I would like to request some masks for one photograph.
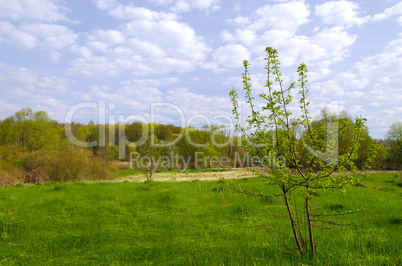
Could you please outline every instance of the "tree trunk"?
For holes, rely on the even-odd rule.
[[[288,197],[287,198],[286,192],[283,186],[281,186],[284,196],[284,198],[288,213],[289,213],[289,217],[291,221],[291,225],[295,241],[300,253],[304,253],[303,249],[298,236],[297,231],[296,224],[290,207]]]
[[[314,256],[315,254],[315,248],[313,234],[311,221],[310,214],[309,203],[309,199],[307,196],[305,203],[305,207],[307,219],[308,229],[309,235],[310,251],[311,255]]]

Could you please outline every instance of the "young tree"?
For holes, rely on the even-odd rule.
[[[245,96],[251,112],[244,126],[241,120],[238,95],[237,91],[233,89],[230,94],[233,105],[233,113],[237,120],[236,129],[243,134],[244,145],[250,153],[258,155],[260,159],[260,164],[267,167],[256,169],[256,172],[278,186],[280,192],[275,195],[262,195],[253,191],[248,191],[231,183],[225,183],[235,191],[249,196],[272,197],[282,197],[287,211],[295,244],[300,253],[315,254],[315,246],[313,230],[313,222],[317,221],[332,224],[331,220],[320,220],[320,215],[312,213],[311,203],[317,190],[334,189],[343,188],[356,179],[357,169],[354,162],[358,155],[359,144],[364,130],[364,118],[356,117],[354,122],[344,122],[349,123],[347,127],[338,128],[338,122],[329,120],[326,125],[313,125],[308,109],[307,68],[303,63],[298,67],[299,85],[298,93],[300,97],[298,102],[301,113],[301,117],[293,117],[289,107],[294,97],[290,93],[297,83],[291,83],[288,89],[284,87],[277,50],[267,46],[265,59],[267,72],[266,91],[258,96],[267,103],[261,109],[257,110],[248,69],[250,64],[245,60],[243,63],[245,70],[242,76]],[[350,145],[342,155],[338,155],[338,135],[342,133],[345,128],[350,128]],[[295,214],[295,207],[291,207],[290,200],[291,196],[302,197],[304,202],[302,212],[304,217]],[[307,228],[305,233],[301,224],[305,224]],[[269,158],[282,158],[283,160],[273,160]],[[337,170],[337,175],[331,175]],[[346,173],[347,168],[351,172]],[[303,133],[299,134],[301,128]]]
[[[161,147],[160,147],[154,144],[159,144],[159,142],[155,134],[149,134],[149,135],[146,139],[146,140],[143,144],[136,147],[137,156],[140,156],[141,162],[145,164],[146,165],[141,165],[141,167],[145,167],[146,173],[145,173],[147,180],[153,179],[152,178],[153,172],[155,171],[158,166],[157,163],[160,158],[161,154]],[[149,169],[149,174],[148,172]]]

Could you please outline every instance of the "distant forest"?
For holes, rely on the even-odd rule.
[[[110,179],[114,178],[117,167],[116,161],[128,161],[135,158],[138,162],[140,156],[151,158],[146,166],[150,168],[161,167],[152,159],[161,158],[180,158],[180,160],[168,160],[163,164],[164,168],[173,169],[186,167],[191,168],[199,168],[218,167],[213,158],[224,158],[222,167],[244,167],[255,154],[245,154],[244,146],[249,144],[240,137],[229,137],[224,129],[216,125],[197,128],[189,127],[183,128],[172,125],[156,124],[145,124],[140,122],[112,125],[101,125],[91,122],[87,124],[73,123],[67,125],[51,119],[45,111],[34,112],[29,108],[25,108],[0,122],[0,185],[22,182],[33,183],[51,180],[62,181]],[[386,140],[375,140],[370,137],[367,127],[361,137],[362,141],[358,153],[359,157],[354,160],[358,168],[385,169],[400,169],[400,162],[395,158],[393,143]],[[346,128],[339,137],[339,155],[342,155],[352,140],[347,128],[353,124],[350,116],[345,111],[338,115],[331,114],[325,110],[313,121],[311,126],[321,129],[321,151],[325,151],[327,135],[326,126],[328,122],[337,122],[340,127]],[[303,144],[302,138],[304,134],[294,122],[294,137],[298,142],[301,148]],[[362,164],[372,151],[376,151],[376,159],[367,165]],[[75,140],[84,145],[74,145],[68,137],[66,129],[71,132]],[[264,164],[264,158],[260,158],[260,165]],[[292,162],[285,162],[288,166],[292,167]],[[299,157],[303,159],[302,148]]]

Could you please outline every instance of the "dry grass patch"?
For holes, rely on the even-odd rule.
[[[242,168],[243,169],[235,169],[230,171],[218,172],[189,173],[188,172],[180,173],[153,173],[152,180],[160,182],[181,182],[185,181],[190,182],[198,180],[199,181],[217,181],[222,178],[227,179],[242,179],[247,178],[254,177],[254,175],[250,169],[246,169]],[[127,180],[134,182],[143,182],[147,180],[145,175],[132,175],[119,180],[116,180],[117,182]]]

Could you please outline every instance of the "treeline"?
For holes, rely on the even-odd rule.
[[[115,168],[105,159],[96,155],[90,150],[73,145],[65,136],[64,127],[60,124],[50,118],[44,111],[34,112],[29,108],[25,108],[0,122],[0,185],[19,183],[33,183],[51,181],[105,180],[113,178]]]
[[[223,128],[216,126],[204,126],[200,128],[188,127],[184,128],[171,125],[135,122],[121,125],[99,125],[91,122],[86,125],[73,123],[65,128],[71,127],[71,133],[77,141],[78,145],[87,146],[91,149],[95,155],[114,161],[117,160],[134,161],[136,167],[153,169],[160,166],[162,157],[164,163],[162,166],[169,169],[178,168],[202,168],[211,166],[211,159],[216,158],[234,158],[235,156],[244,156],[241,145],[241,139],[237,137],[228,137]],[[225,166],[231,166],[230,161],[226,161]]]
[[[29,108],[25,108],[0,122],[0,184],[23,182],[32,183],[50,181],[64,181],[110,179],[115,176],[116,166],[115,161],[131,161],[133,167],[145,169],[168,168],[166,169],[185,168],[236,167],[266,165],[281,158],[258,158],[258,154],[245,154],[243,146],[253,144],[247,142],[245,137],[229,137],[223,128],[216,126],[206,126],[197,129],[192,127],[181,128],[173,125],[134,123],[119,125],[100,125],[93,122],[86,124],[73,123],[63,124],[53,120],[44,111],[34,112]],[[402,164],[401,160],[402,142],[398,133],[401,127],[399,122],[394,126],[397,130],[390,130],[386,141],[376,141],[369,136],[368,128],[365,129],[361,137],[362,144],[358,151],[358,157],[353,159],[359,169],[365,168],[363,164],[372,152],[376,152],[376,158],[367,165],[373,169],[400,169]],[[344,154],[352,139],[352,119],[346,112],[336,115],[325,110],[311,122],[311,127],[319,129],[320,143],[314,143],[314,147],[320,147],[319,152],[325,153],[327,139],[332,140],[330,134],[337,133],[339,155]],[[304,145],[310,145],[306,132],[301,130],[302,126],[293,121],[293,136],[297,141],[299,149],[295,151],[301,159],[300,164],[307,164],[303,160],[305,149],[300,148]],[[327,130],[327,125],[332,123],[342,130],[332,132]],[[268,134],[265,140],[272,141]],[[288,166],[292,166],[292,162],[285,162]],[[305,165],[304,167],[314,167],[314,165]]]
[[[139,168],[147,167],[151,169],[162,166],[157,159],[166,158],[163,168],[178,168],[227,167],[244,167],[262,164],[267,165],[263,158],[256,158],[251,162],[259,154],[245,154],[243,147],[247,145],[254,145],[247,142],[245,137],[229,137],[224,128],[213,125],[199,128],[188,127],[183,128],[172,125],[158,124],[148,124],[137,122],[121,125],[99,125],[92,122],[86,125],[72,123],[72,133],[79,140],[86,143],[94,143],[92,150],[95,155],[112,160],[122,159],[128,161],[133,158],[135,162],[140,163]],[[367,126],[360,137],[361,144],[358,151],[358,156],[354,161],[359,170],[365,168],[364,162],[370,157],[370,153],[375,153],[377,157],[369,163],[368,167],[372,169],[392,170],[401,168],[401,150],[398,146],[398,135],[392,140],[376,140],[370,137]],[[337,151],[339,155],[345,154],[352,141],[353,120],[347,112],[343,111],[338,114],[332,114],[325,108],[318,117],[311,121],[311,128],[320,133],[320,143],[313,146],[320,147],[319,152],[326,152],[326,143],[331,140],[328,131],[328,125],[333,125],[337,128],[330,134],[336,134],[339,150]],[[300,158],[300,162],[304,165],[305,149],[300,148],[304,145],[310,145],[308,136],[309,132],[302,131],[303,127],[294,120],[293,125],[294,138],[298,140],[299,148],[296,152]],[[172,161],[172,154],[179,159]],[[272,141],[271,137],[266,135],[267,141]],[[292,162],[284,162],[288,165],[292,166]],[[149,160],[140,160],[144,157]]]
[[[386,159],[384,162],[383,168],[393,169],[398,170],[402,170],[402,121],[398,120],[392,124],[387,132],[385,140],[377,140],[378,143],[383,145],[386,149]]]
[[[121,125],[99,125],[91,121],[87,124],[74,123],[64,124],[51,119],[45,111],[34,112],[29,108],[25,108],[0,122],[0,185],[12,183],[33,183],[51,181],[106,180],[115,178],[117,169],[115,161],[128,161],[132,159],[140,164],[133,165],[136,167],[154,169],[160,167],[171,169],[176,168],[210,167],[209,157],[231,157],[232,153],[237,152],[241,155],[241,146],[232,144],[236,138],[227,138],[223,130],[215,126],[196,129],[191,127],[183,128],[171,125],[155,124],[146,124],[137,122]],[[169,158],[160,165],[155,164],[160,158]],[[198,158],[199,164],[195,163]],[[225,166],[230,166],[228,162]]]
[[[132,165],[141,168],[186,168],[231,167],[244,167],[262,164],[267,165],[263,158],[258,162],[258,154],[245,154],[243,147],[251,144],[247,142],[245,137],[232,137],[221,127],[215,125],[198,128],[189,127],[183,128],[174,125],[156,124],[148,124],[137,122],[121,125],[99,125],[91,122],[86,125],[71,123],[71,133],[80,141],[93,145],[91,149],[95,155],[110,160],[134,160],[137,164]],[[400,169],[402,164],[400,160],[400,150],[397,146],[398,135],[392,140],[375,140],[370,137],[367,126],[360,137],[361,144],[358,151],[358,156],[354,161],[359,170],[365,168],[364,162],[370,157],[370,153],[375,153],[377,157],[369,163],[368,167],[372,169],[381,169],[385,170]],[[320,143],[313,146],[320,147],[320,152],[326,152],[326,143],[332,139],[328,135],[328,125],[333,125],[337,128],[330,134],[335,134],[338,141],[338,155],[345,154],[352,142],[353,121],[351,116],[345,111],[335,114],[331,113],[325,108],[320,114],[311,121],[311,127],[320,134]],[[310,145],[308,136],[309,132],[302,131],[303,127],[294,120],[293,125],[294,138],[298,140],[299,148],[298,152],[302,165],[305,149],[300,148],[304,145]],[[267,141],[272,141],[271,136],[266,136]],[[292,162],[284,162],[288,165],[292,166]]]

